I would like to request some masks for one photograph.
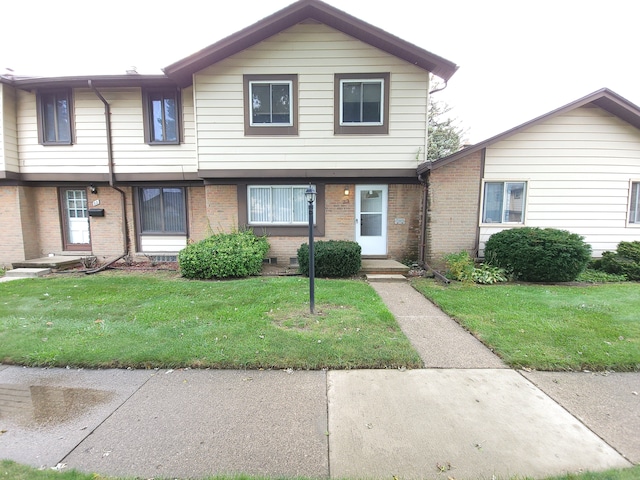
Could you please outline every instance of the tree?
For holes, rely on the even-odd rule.
[[[436,100],[433,94],[429,95],[428,116],[428,132],[427,161],[433,161],[453,153],[459,150],[461,146],[462,138],[465,132],[462,128],[457,125],[457,119],[449,117],[448,113],[453,109],[444,102]],[[438,82],[432,82],[435,91],[438,87]]]

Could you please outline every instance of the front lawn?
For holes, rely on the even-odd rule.
[[[512,367],[542,370],[585,370],[640,371],[640,284],[631,282],[583,286],[554,286],[534,284],[513,284],[481,285],[453,283],[447,286],[428,279],[419,279],[413,284],[417,289],[493,349]]]
[[[61,472],[50,470],[38,470],[34,468],[18,464],[14,462],[6,460],[0,460],[0,478],[9,478],[13,480],[127,480],[122,477],[108,477],[93,473],[82,473],[76,470],[70,470]],[[640,478],[640,466],[636,466],[628,469],[609,470],[604,472],[589,472],[578,474],[572,474],[550,477],[545,480],[632,480]],[[227,475],[211,476],[206,480],[270,480],[270,477],[261,477],[238,474],[234,476]],[[511,480],[534,480],[529,477],[516,476]],[[272,477],[281,480],[286,480],[286,478],[280,477]],[[299,478],[290,480],[304,480],[303,476]]]
[[[309,315],[308,279],[300,277],[261,277],[221,282],[184,280],[174,274],[142,274],[105,272],[97,275],[69,274],[49,278],[17,280],[0,284],[0,361],[4,363],[37,366],[164,368],[275,368],[320,369],[420,367],[422,362],[393,317],[372,288],[364,282],[349,280],[316,280],[316,315]]]

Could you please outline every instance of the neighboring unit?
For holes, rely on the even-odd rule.
[[[583,236],[591,246],[595,257],[600,257],[603,251],[615,250],[619,241],[640,241],[640,108],[608,89],[602,89],[540,117],[456,153],[418,167],[418,174],[428,182],[428,208],[425,235],[425,259],[438,265],[444,254],[466,250],[482,259],[486,241],[492,234],[505,229],[523,226],[564,229]]]
[[[339,239],[359,241],[364,256],[416,259],[419,253],[423,194],[415,169],[426,153],[429,80],[431,73],[447,80],[456,72],[456,65],[317,0],[301,0],[255,24],[163,69],[166,75],[129,75],[40,78],[0,77],[0,226],[3,248],[0,252],[0,266],[49,254],[96,255],[100,260],[124,254],[171,257],[188,243],[212,233],[245,228],[269,235],[272,256],[287,264],[307,237],[308,211],[303,192],[311,184],[318,192],[314,215],[317,240]]]

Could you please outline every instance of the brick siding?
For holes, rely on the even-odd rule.
[[[477,152],[430,172],[429,178],[428,213],[428,224],[425,242],[426,246],[425,252],[426,262],[436,268],[440,268],[444,266],[443,256],[449,253],[456,253],[466,249],[474,258],[476,254],[476,235],[478,223],[479,194],[481,182],[481,153]]]

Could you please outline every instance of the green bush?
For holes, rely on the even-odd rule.
[[[504,269],[487,263],[483,263],[474,269],[472,276],[474,282],[481,284],[493,284],[508,281],[508,277]]]
[[[344,241],[330,240],[314,242],[314,266],[315,276],[322,277],[347,277],[355,275],[361,270],[361,248],[358,243],[351,241]],[[301,245],[297,252],[298,261],[300,272],[304,275],[309,276],[309,245],[306,243]]]
[[[510,229],[493,234],[485,244],[485,257],[489,263],[503,268],[512,274],[515,279],[534,282],[563,282],[575,280],[588,264],[591,258],[591,246],[585,242],[582,236],[563,230],[548,228],[523,227]]]
[[[448,278],[463,282],[473,282],[481,284],[492,284],[502,282],[508,281],[507,275],[504,269],[499,267],[493,266],[487,263],[483,263],[476,267],[475,263],[467,251],[464,250],[458,253],[446,254],[444,258],[447,268],[445,275]]]
[[[447,269],[445,275],[447,278],[463,282],[473,282],[473,273],[475,269],[475,265],[473,260],[467,251],[464,250],[458,253],[451,253],[444,256]]]
[[[266,237],[258,237],[250,230],[240,232],[215,234],[199,242],[190,244],[179,252],[178,259],[181,273],[184,277],[194,279],[231,278],[245,277],[260,274],[264,258],[269,250],[269,244]]]
[[[608,273],[600,269],[587,268],[579,275],[577,279],[579,282],[594,283],[600,283],[623,282],[628,279],[625,275],[610,273]]]
[[[600,263],[602,270],[610,274],[623,275],[630,280],[640,280],[640,242],[636,241],[632,242],[623,242],[619,242],[616,252],[603,252],[602,258]]]

